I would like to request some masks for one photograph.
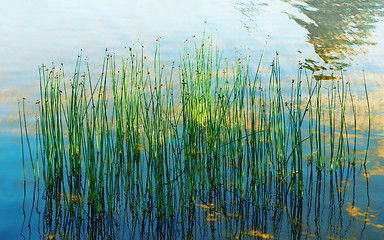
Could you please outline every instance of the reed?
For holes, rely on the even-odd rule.
[[[187,41],[181,51],[179,63],[166,68],[160,60],[160,39],[156,44],[154,59],[151,63],[145,55],[143,47],[129,48],[128,56],[119,63],[114,53],[106,52],[100,75],[97,80],[91,79],[91,72],[88,62],[83,63],[82,56],[78,56],[74,74],[70,80],[66,78],[63,65],[59,68],[42,66],[40,70],[40,87],[39,112],[36,124],[36,159],[32,162],[32,169],[40,161],[48,206],[53,209],[66,209],[72,214],[86,215],[97,219],[104,213],[127,207],[136,215],[155,212],[158,217],[167,219],[180,212],[184,213],[195,206],[204,193],[231,191],[236,201],[245,201],[262,207],[268,199],[265,193],[270,183],[285,196],[289,193],[302,198],[308,183],[304,180],[310,166],[314,165],[319,173],[326,168],[335,173],[340,165],[355,163],[358,144],[356,134],[357,118],[351,88],[343,79],[322,82],[307,74],[299,64],[297,78],[289,82],[281,80],[278,53],[272,64],[269,79],[263,79],[260,70],[262,57],[254,70],[249,56],[237,56],[235,61],[223,60],[223,54],[215,46],[210,36],[204,37],[200,43],[195,39],[191,49]],[[20,124],[23,152],[25,136],[30,151],[24,106],[20,112]],[[353,110],[354,138],[350,140],[346,109],[351,106]],[[368,109],[369,105],[368,93],[365,87]],[[34,174],[35,181],[39,181],[39,175]],[[85,65],[86,71],[80,70]],[[369,135],[366,152],[369,146]]]

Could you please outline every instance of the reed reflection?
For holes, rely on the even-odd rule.
[[[73,207],[71,211],[64,209],[62,199],[48,199],[38,202],[41,190],[35,186],[26,188],[25,197],[32,192],[33,198],[25,201],[31,205],[31,214],[24,214],[24,222],[21,233],[24,239],[34,239],[37,235],[41,239],[103,239],[107,238],[112,239],[126,238],[133,239],[189,239],[198,238],[207,239],[224,237],[238,239],[257,237],[259,239],[275,239],[280,237],[284,238],[297,239],[312,237],[321,238],[325,236],[333,238],[349,238],[350,225],[354,220],[365,221],[362,233],[367,225],[381,228],[380,224],[371,223],[368,218],[375,218],[375,212],[364,205],[356,205],[357,200],[369,196],[355,196],[355,180],[357,176],[355,167],[349,164],[341,165],[338,172],[329,174],[324,171],[318,171],[314,164],[308,163],[305,181],[306,190],[303,195],[291,190],[291,183],[280,181],[273,177],[268,178],[265,188],[260,188],[260,201],[240,197],[234,190],[224,186],[219,187],[208,192],[197,192],[200,198],[196,200],[196,204],[182,211],[180,202],[174,206],[177,214],[168,218],[157,217],[157,210],[146,211],[141,214],[131,214],[135,212],[133,205],[122,205],[120,209],[107,209],[92,217],[92,211],[79,207]],[[133,193],[127,193],[127,197],[134,198]],[[35,222],[30,220],[37,217],[39,221]],[[44,209],[41,215],[39,209]]]

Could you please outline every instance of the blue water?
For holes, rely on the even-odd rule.
[[[283,78],[290,79],[295,77],[299,61],[315,60],[317,65],[327,67],[326,74],[333,73],[331,69],[344,66],[344,77],[353,83],[355,92],[362,93],[362,71],[365,70],[373,115],[371,148],[367,168],[369,176],[369,205],[366,196],[367,190],[363,175],[359,171],[356,185],[359,210],[352,220],[352,226],[344,237],[369,239],[384,233],[384,206],[382,202],[384,191],[382,183],[384,179],[384,99],[382,93],[384,89],[384,23],[382,15],[384,5],[383,1],[321,1],[317,0],[227,1],[212,0],[182,1],[167,0],[163,1],[146,0],[142,1],[118,0],[113,1],[89,0],[80,1],[76,0],[59,1],[39,0],[16,0],[3,3],[0,9],[0,159],[1,164],[0,175],[0,239],[45,238],[38,232],[42,216],[32,210],[32,222],[30,231],[27,223],[32,206],[33,190],[31,167],[27,165],[28,180],[26,184],[28,192],[24,194],[22,160],[18,118],[17,101],[26,98],[26,112],[32,124],[36,113],[35,102],[38,98],[38,66],[44,64],[50,66],[52,62],[56,65],[64,64],[68,77],[72,74],[77,55],[81,52],[90,58],[93,74],[97,75],[103,59],[105,47],[115,52],[119,58],[126,53],[125,46],[144,44],[147,56],[152,57],[156,38],[161,37],[162,59],[165,65],[178,60],[180,47],[186,39],[192,43],[194,35],[200,37],[204,31],[213,36],[219,47],[229,59],[235,55],[235,50],[249,54],[255,59],[259,59],[261,52],[265,49],[262,71],[267,72],[270,63],[278,50]],[[358,94],[356,102],[360,121],[358,127],[360,135],[366,133],[368,127],[364,96]],[[200,220],[203,233],[191,236],[203,239],[211,235],[205,235],[204,220]],[[347,205],[342,205],[343,217],[348,216]],[[366,206],[370,221],[363,220]],[[216,232],[213,237],[227,237]],[[331,61],[330,56],[336,56],[338,61]],[[233,228],[229,238],[235,237]],[[24,195],[25,200],[25,217],[23,211]],[[283,234],[279,238],[292,238]],[[256,236],[244,234],[244,238]],[[321,224],[327,225],[326,217]],[[329,232],[325,231],[322,236],[326,237]],[[40,207],[45,204],[40,200]]]

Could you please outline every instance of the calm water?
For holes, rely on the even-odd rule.
[[[384,188],[382,183],[384,179],[384,20],[384,1],[340,0],[326,0],[212,1],[153,1],[149,0],[137,1],[122,0],[108,1],[83,1],[15,0],[2,4],[0,12],[0,159],[2,166],[0,170],[0,224],[0,239],[50,238],[55,235],[47,235],[44,216],[38,213],[44,208],[44,202],[39,195],[39,204],[33,201],[33,183],[29,181],[23,186],[23,178],[17,108],[17,100],[26,97],[29,116],[36,114],[34,103],[38,97],[38,66],[63,63],[68,73],[72,72],[78,53],[82,50],[84,56],[88,56],[96,74],[102,61],[105,48],[116,52],[117,56],[125,55],[124,47],[139,43],[146,45],[147,55],[151,56],[156,38],[162,37],[162,60],[167,64],[179,59],[179,48],[187,38],[191,40],[193,35],[201,36],[205,25],[206,32],[213,35],[220,49],[230,58],[236,51],[248,53],[257,60],[265,47],[263,71],[267,72],[270,63],[278,50],[283,78],[295,78],[299,61],[304,62],[307,68],[317,70],[324,66],[324,75],[337,74],[341,68],[346,80],[353,83],[359,117],[358,129],[361,135],[367,132],[368,120],[362,88],[362,71],[365,70],[373,115],[371,147],[367,166],[368,184],[360,167],[350,173],[349,178],[333,179],[328,176],[313,180],[313,199],[300,203],[293,201],[285,207],[290,210],[261,212],[253,209],[234,206],[226,212],[218,207],[218,203],[209,206],[201,205],[195,221],[187,226],[158,224],[159,232],[175,231],[174,237],[196,238],[205,239],[214,237],[219,238],[251,237],[268,238],[292,238],[299,235],[309,239],[318,237],[371,239],[384,234]],[[156,237],[149,218],[132,222],[121,220],[121,226],[114,237]],[[302,212],[296,209],[303,204],[307,207]],[[332,188],[339,185],[342,190]],[[24,200],[24,186],[27,191]]]

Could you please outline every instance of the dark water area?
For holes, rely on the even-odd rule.
[[[3,166],[0,170],[0,223],[0,239],[7,239],[228,239],[376,239],[384,234],[384,186],[384,97],[384,41],[384,1],[289,0],[211,1],[122,1],[45,1],[17,0],[4,4],[0,11],[0,160]],[[289,87],[292,79],[296,79],[301,65],[309,76],[325,81],[324,89],[333,80],[343,79],[351,84],[357,117],[357,142],[356,165],[344,164],[335,172],[330,171],[328,165],[320,172],[305,159],[304,190],[302,194],[291,190],[293,182],[280,182],[273,176],[265,176],[265,183],[256,189],[248,189],[250,198],[243,198],[237,194],[241,188],[236,181],[230,181],[232,168],[228,166],[228,180],[209,188],[207,184],[197,189],[192,205],[185,206],[180,200],[182,185],[175,185],[176,192],[171,199],[173,213],[162,218],[156,212],[158,200],[145,199],[152,210],[148,210],[134,201],[138,196],[134,189],[128,193],[124,184],[116,185],[116,201],[105,201],[106,206],[111,203],[114,207],[94,216],[87,206],[87,200],[75,194],[63,193],[56,199],[49,199],[40,170],[40,181],[35,183],[29,155],[25,144],[26,179],[24,183],[18,109],[18,102],[24,99],[33,157],[35,157],[35,118],[38,114],[39,84],[39,68],[42,64],[59,66],[63,63],[68,79],[73,77],[77,57],[80,53],[89,60],[93,80],[100,76],[106,47],[119,60],[128,55],[127,48],[144,45],[147,58],[153,60],[156,39],[161,36],[161,61],[168,67],[179,62],[183,44],[187,38],[192,50],[194,38],[200,39],[205,28],[206,35],[212,35],[214,42],[233,65],[239,56],[251,55],[251,69],[256,69],[260,55],[264,53],[260,73],[267,80],[277,51],[279,57],[281,81]],[[369,123],[363,80],[363,70],[366,78],[371,110],[371,137],[366,167],[363,166]],[[73,202],[75,207],[71,214],[61,201]],[[353,119],[347,118],[346,123],[352,133]],[[208,182],[208,172],[203,179]],[[310,152],[306,147],[304,156]],[[86,71],[84,64],[81,71]]]
[[[43,202],[32,202],[33,209],[27,209],[22,234],[27,238],[77,238],[152,239],[166,238],[171,239],[215,239],[219,238],[230,239],[246,238],[275,239],[319,238],[324,236],[328,238],[374,238],[381,235],[380,214],[369,208],[369,194],[365,186],[356,186],[356,180],[364,183],[362,173],[356,173],[356,169],[346,169],[345,180],[327,174],[314,176],[310,174],[308,190],[302,199],[287,192],[287,186],[279,186],[279,190],[270,185],[264,189],[260,189],[260,198],[265,198],[262,204],[258,206],[239,200],[238,196],[223,193],[220,189],[216,189],[211,192],[199,192],[195,206],[166,219],[156,217],[151,212],[141,215],[121,204],[118,213],[106,213],[102,218],[93,219],[83,215],[70,216],[60,211],[49,212]],[[40,196],[34,196],[36,201]],[[30,186],[31,190],[36,186]]]

